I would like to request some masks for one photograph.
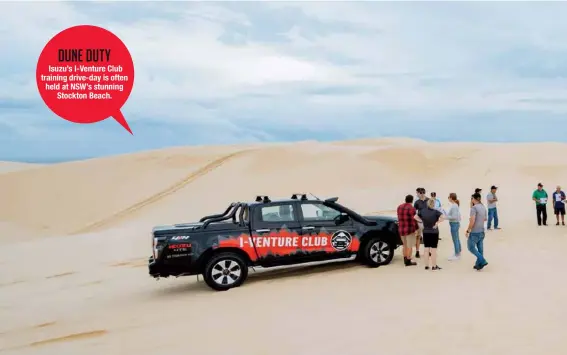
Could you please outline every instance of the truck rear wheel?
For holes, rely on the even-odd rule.
[[[367,265],[371,267],[377,267],[388,264],[392,261],[394,254],[394,248],[392,244],[380,238],[376,237],[370,240],[366,243],[363,250],[362,261]]]
[[[225,291],[232,288],[240,286],[244,282],[248,275],[248,268],[244,259],[236,253],[228,252],[222,252],[211,257],[211,258],[206,264],[203,276],[208,286],[217,291]]]

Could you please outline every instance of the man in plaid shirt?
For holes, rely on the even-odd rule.
[[[404,264],[407,266],[412,266],[417,264],[411,260],[413,248],[413,245],[415,245],[417,240],[416,235],[418,229],[417,222],[414,218],[416,214],[416,209],[412,206],[413,198],[412,194],[405,197],[405,202],[398,206],[397,210],[398,222],[398,228],[403,244]]]

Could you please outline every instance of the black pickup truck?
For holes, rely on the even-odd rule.
[[[232,202],[224,213],[202,217],[199,222],[154,227],[152,235],[153,254],[149,259],[149,273],[153,278],[202,274],[209,287],[220,291],[240,286],[248,276],[248,268],[253,266],[270,267],[355,257],[372,268],[390,263],[397,248],[402,245],[396,218],[384,216],[362,216],[338,203],[338,197],[326,199],[308,199],[306,194],[294,194],[291,198],[271,201],[268,196],[258,196],[254,202]]]

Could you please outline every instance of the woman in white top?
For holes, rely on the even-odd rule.
[[[449,198],[450,207],[447,213],[446,218],[449,222],[450,226],[450,230],[454,246],[454,255],[449,258],[449,261],[457,260],[460,259],[461,249],[461,243],[459,237],[459,232],[461,216],[460,209],[460,203],[457,197],[456,193],[450,193]]]

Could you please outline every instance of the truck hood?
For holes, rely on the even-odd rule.
[[[397,222],[397,217],[381,215],[364,215],[364,219],[365,218],[372,221],[379,222]]]

